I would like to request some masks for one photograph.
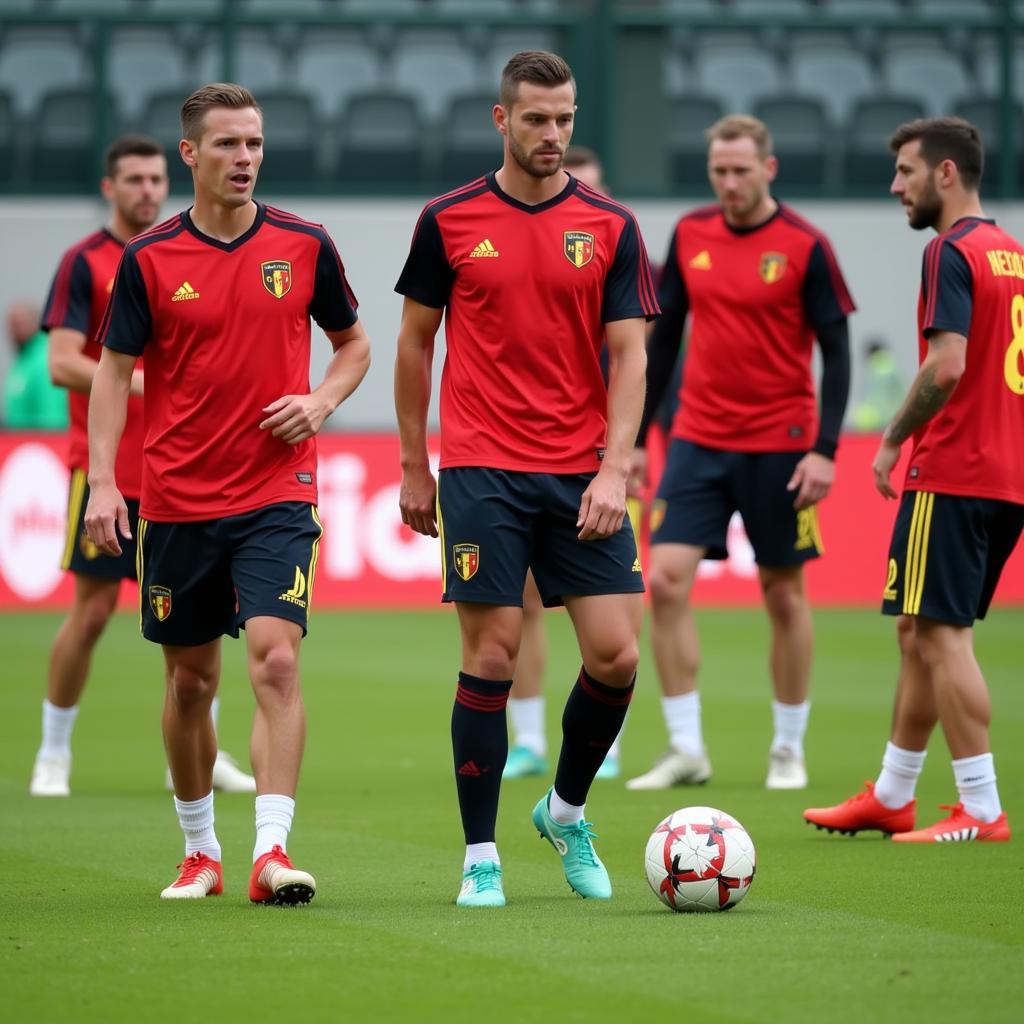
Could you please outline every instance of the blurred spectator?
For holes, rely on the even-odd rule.
[[[602,165],[596,153],[587,147],[570,145],[567,149],[563,161],[563,168],[585,185],[607,195],[609,191],[603,180],[603,170]]]
[[[31,429],[63,429],[67,427],[68,418],[66,392],[51,383],[47,363],[47,334],[40,329],[39,309],[27,302],[16,302],[7,311],[8,335],[16,353],[4,385],[4,423],[8,428]]]
[[[854,406],[850,420],[851,429],[860,432],[879,432],[885,428],[899,408],[906,390],[906,385],[900,373],[888,342],[881,337],[869,339],[865,350],[863,376],[864,382],[861,400]]]

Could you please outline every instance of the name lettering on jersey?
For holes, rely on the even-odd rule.
[[[460,578],[467,582],[478,572],[480,557],[480,550],[479,545],[470,543],[458,543],[453,546],[453,563]]]
[[[595,239],[593,234],[580,231],[565,231],[563,235],[563,250],[566,257],[577,269],[584,267],[592,260],[595,249]]]
[[[190,283],[186,280],[175,292],[172,297],[172,301],[188,301],[200,298],[200,293],[196,291]]]
[[[988,250],[986,254],[994,276],[1009,276],[1024,279],[1024,256],[1020,252],[1004,250]]]
[[[772,284],[781,279],[785,272],[787,261],[786,255],[778,252],[766,252],[761,255],[759,266],[759,275],[766,284]]]
[[[705,249],[700,252],[689,261],[688,265],[691,269],[709,271],[712,269],[712,261],[709,251]]]
[[[500,254],[487,237],[474,248],[470,254],[470,258],[497,258]]]
[[[264,286],[271,295],[278,299],[283,298],[290,290],[292,282],[291,265],[289,261],[279,260],[261,262],[262,279]]]
[[[304,609],[306,608],[307,603],[304,597],[307,587],[307,582],[306,577],[299,566],[296,566],[294,582],[290,589],[279,595],[279,600],[294,604]]]
[[[149,603],[156,617],[160,621],[164,621],[169,617],[172,607],[172,594],[170,589],[162,586],[153,585],[149,587]]]

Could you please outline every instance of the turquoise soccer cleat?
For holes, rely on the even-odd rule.
[[[515,746],[509,752],[504,770],[502,774],[502,779],[516,779],[531,776],[539,776],[548,774],[548,761],[544,756],[536,754],[530,748],[523,746]]]
[[[567,825],[560,824],[553,819],[549,811],[548,803],[551,790],[534,807],[531,819],[541,836],[549,841],[561,857],[566,880],[572,889],[583,898],[600,899],[610,899],[612,894],[611,884],[607,871],[595,852],[592,841],[597,835],[591,831],[591,823],[583,821]]]
[[[456,904],[462,907],[501,907],[506,906],[502,883],[502,871],[499,864],[486,859],[473,865],[463,874],[462,886]]]

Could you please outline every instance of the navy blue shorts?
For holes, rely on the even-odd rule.
[[[918,615],[951,625],[966,626],[985,617],[1003,568],[1024,529],[1024,504],[909,490],[903,494],[892,535],[882,609],[885,615]]]
[[[564,597],[643,592],[644,587],[635,539],[627,516],[617,534],[603,540],[579,541],[577,522],[581,498],[594,475],[527,473],[472,467],[442,469],[438,481],[438,518],[442,555],[442,600],[521,607],[527,569],[532,568],[545,607],[563,605]]]
[[[824,553],[816,507],[794,510],[795,493],[786,488],[804,452],[736,452],[709,448],[684,440],[673,438],[665,468],[651,512],[651,544],[679,543],[707,549],[708,559],[727,559],[727,536],[730,519],[735,511],[740,513],[758,565],[772,569],[798,565]]]
[[[294,501],[273,504],[247,513],[206,521],[176,523],[140,521],[138,572],[143,636],[159,644],[196,647],[225,634],[235,637],[250,617],[270,616],[296,622],[306,631],[322,528],[315,505]]]
[[[138,533],[139,503],[137,499],[125,499],[132,538],[127,539],[117,533],[122,552],[120,556],[107,555],[91,542],[86,531],[84,518],[90,493],[85,470],[75,468],[71,474],[68,503],[68,515],[64,550],[61,565],[62,569],[76,574],[111,580],[136,579],[136,542]]]

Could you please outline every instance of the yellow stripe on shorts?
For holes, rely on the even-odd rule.
[[[323,526],[316,505],[310,505],[312,517],[320,532],[312,546],[311,555],[307,575],[307,618],[311,611],[314,579],[318,560],[320,543],[323,535]]]
[[[925,577],[930,530],[935,494],[928,492],[920,491],[915,494],[907,547],[903,610],[904,614],[916,615],[920,613]]]
[[[144,539],[149,526],[148,521],[140,516],[137,523],[136,550],[136,573],[139,595],[139,619],[140,633],[142,629],[144,601],[143,575],[144,571]]]
[[[82,503],[86,487],[87,479],[85,471],[81,469],[73,469],[69,490],[67,530],[64,549],[61,562],[61,568],[66,571],[69,569],[75,545],[78,535],[78,529]]]

